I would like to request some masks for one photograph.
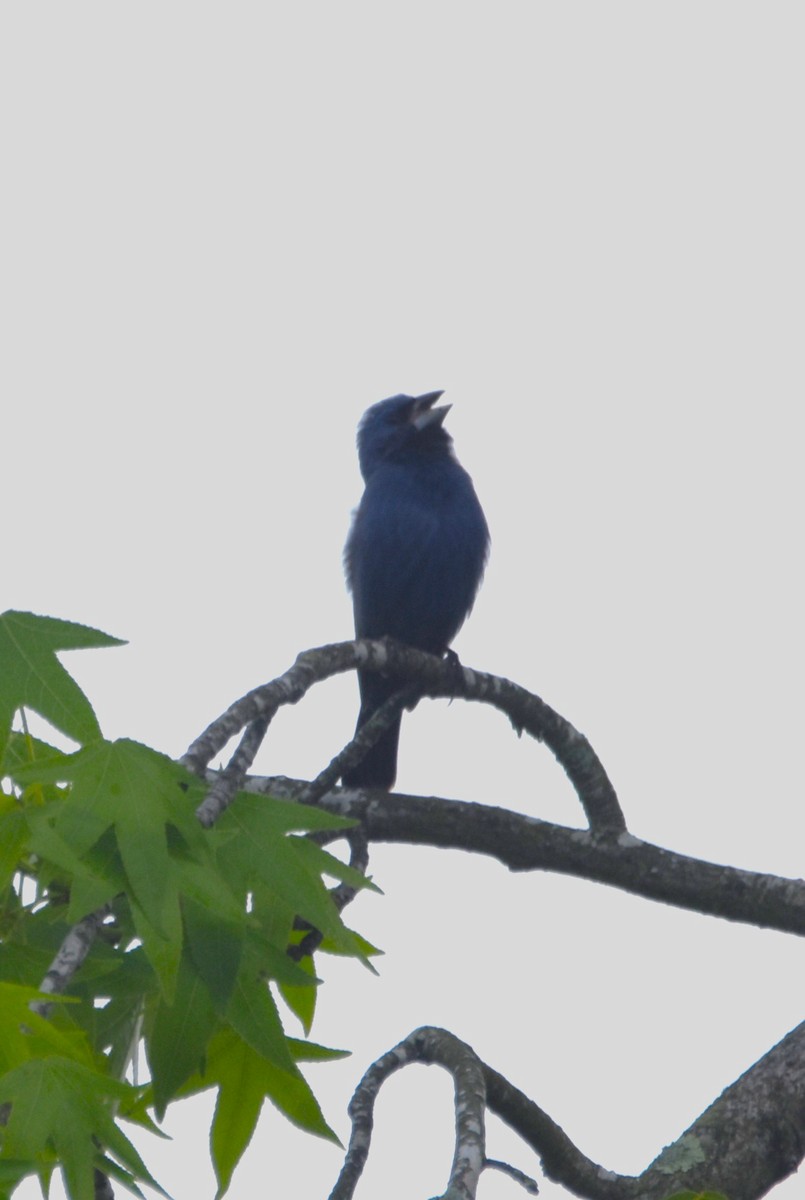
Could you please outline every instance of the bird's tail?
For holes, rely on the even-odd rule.
[[[391,789],[396,778],[398,747],[402,714],[398,713],[390,726],[368,751],[362,761],[343,776],[344,785],[350,787],[371,787]],[[374,673],[368,673],[362,677],[359,673],[362,700],[356,728],[356,733],[374,713],[399,687]]]

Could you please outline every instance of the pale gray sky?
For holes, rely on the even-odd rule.
[[[465,663],[507,675],[540,694],[587,734],[610,772],[634,833],[693,855],[798,877],[805,872],[801,426],[804,248],[802,5],[792,2],[423,4],[75,3],[3,6],[0,17],[0,135],[2,139],[2,375],[7,569],[0,604],[82,621],[131,641],[125,649],[71,655],[67,664],[90,694],[107,736],[131,735],[175,755],[236,696],[285,669],[300,649],[352,634],[340,558],[351,509],[361,495],[353,432],[364,408],[389,393],[446,388],[458,454],[473,476],[493,533],[492,559],[476,609],[455,645]],[[355,1051],[351,1061],[309,1072],[330,1121],[345,1138],[347,1098],[369,1061],[421,1023],[444,1023],[545,1107],[587,1154],[614,1170],[637,1172],[729,1083],[803,1017],[803,948],[795,939],[677,912],[574,880],[526,875],[435,851],[377,848],[371,866],[386,895],[361,898],[349,920],[386,951],[377,980],[353,964],[329,965],[314,1037]],[[516,739],[500,715],[458,704],[424,705],[403,723],[399,787],[492,802],[573,825],[582,817],[563,775],[543,748]],[[438,1194],[449,1168],[452,1115],[447,1077],[413,1070],[387,1087],[361,1197]],[[230,1192],[233,1200],[273,1193],[320,1200],[335,1180],[340,1156],[268,1111]],[[257,766],[266,773],[313,774],[349,736],[356,712],[355,681],[345,678],[278,719]],[[148,1164],[175,1198],[213,1195],[201,1106],[170,1121],[173,1146],[144,1146]],[[492,1124],[488,1152],[539,1174],[527,1150]],[[489,1176],[481,1200],[508,1200],[516,1185]]]

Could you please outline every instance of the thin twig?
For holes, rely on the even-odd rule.
[[[359,764],[384,733],[393,723],[400,711],[419,697],[418,688],[409,687],[394,694],[385,701],[360,728],[349,743],[335,756],[324,770],[309,784],[303,790],[299,797],[299,803],[315,805],[338,781],[344,774]]]
[[[485,1169],[496,1170],[508,1176],[521,1186],[529,1194],[536,1195],[540,1192],[538,1186],[535,1180],[510,1164],[497,1160],[487,1158],[484,1165]]]
[[[83,918],[69,930],[57,952],[38,989],[45,994],[60,994],[64,992],[74,975],[86,958],[102,924],[111,913],[111,906],[107,904]],[[43,1017],[48,1017],[52,1005],[43,1001],[33,1001],[29,1007]]]
[[[197,818],[205,828],[210,828],[230,804],[241,787],[266,734],[273,713],[253,720],[246,727],[244,734],[227,767],[217,776],[216,781],[196,811]]]

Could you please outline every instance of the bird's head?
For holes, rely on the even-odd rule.
[[[415,397],[400,394],[378,402],[368,409],[360,422],[357,441],[361,472],[365,481],[380,464],[388,460],[403,460],[429,454],[449,453],[452,440],[443,427],[443,422],[452,405],[436,406],[436,401],[444,394],[441,390]]]

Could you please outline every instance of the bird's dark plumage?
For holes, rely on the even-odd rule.
[[[450,405],[436,407],[441,391],[418,397],[398,395],[374,404],[364,415],[358,430],[358,454],[365,487],[345,548],[346,575],[353,597],[356,636],[374,638],[388,636],[433,654],[443,655],[469,613],[484,571],[489,545],[488,527],[470,478],[453,455],[452,440],[442,425]],[[391,787],[395,779],[400,717],[343,781],[349,786]],[[361,699],[358,729],[400,684],[374,673],[359,672]]]

